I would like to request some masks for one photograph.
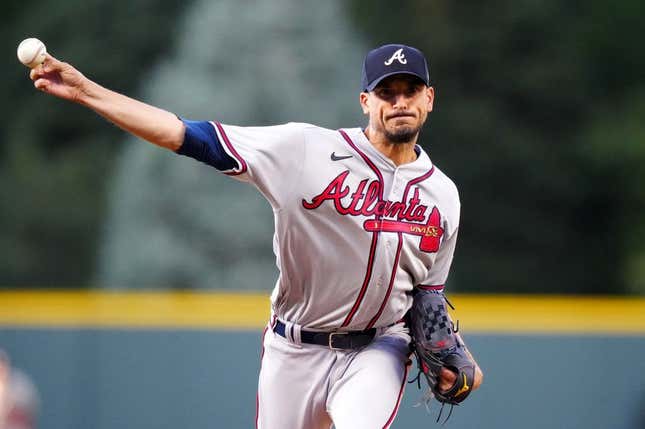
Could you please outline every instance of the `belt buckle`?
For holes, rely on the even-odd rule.
[[[344,348],[340,348],[336,347],[333,346],[333,336],[336,335],[348,335],[348,333],[346,332],[330,332],[329,334],[328,345],[331,350],[345,350]]]

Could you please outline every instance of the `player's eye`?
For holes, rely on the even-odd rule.
[[[405,96],[409,98],[415,97],[419,94],[420,94],[423,89],[423,85],[409,85],[405,90]]]
[[[422,87],[417,85],[413,85],[415,86],[410,86],[405,92],[407,97],[413,97],[417,95],[421,91]]]
[[[380,88],[375,91],[375,93],[379,98],[384,99],[388,99],[394,96],[394,92],[392,89],[388,88]]]
[[[420,93],[422,89],[422,85],[409,85],[404,88],[399,88],[397,89],[385,87],[378,88],[374,90],[375,95],[379,98],[385,100],[390,100],[400,94],[404,95],[407,98],[412,98],[416,96]]]

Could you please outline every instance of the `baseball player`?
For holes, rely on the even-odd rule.
[[[263,337],[263,349],[258,387],[256,427],[264,429],[388,428],[395,418],[408,376],[411,336],[405,319],[419,290],[441,298],[453,257],[459,224],[460,204],[455,185],[416,143],[422,126],[433,107],[435,91],[430,85],[427,63],[421,51],[405,45],[386,45],[370,51],[364,61],[359,103],[368,120],[367,127],[331,130],[300,122],[266,127],[239,127],[212,121],[192,121],[101,87],[71,66],[50,56],[30,73],[36,89],[84,105],[130,133],[181,155],[193,157],[232,177],[255,186],[271,204],[275,218],[274,250],[280,274],[271,297],[271,317]],[[461,379],[458,365],[438,366],[435,391],[441,393],[454,389],[458,395],[477,389],[483,377],[473,360],[470,375]]]
[[[38,391],[31,378],[26,373],[19,369],[12,366],[9,358],[5,352],[0,349],[0,428],[5,429],[32,429],[37,427],[39,404],[40,401]]]

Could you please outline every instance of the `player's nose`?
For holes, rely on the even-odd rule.
[[[394,96],[394,100],[393,107],[394,107],[398,109],[403,109],[403,110],[407,109],[409,100],[405,95],[406,94],[399,93]]]

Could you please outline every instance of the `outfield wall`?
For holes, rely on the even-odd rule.
[[[90,428],[96,429],[197,428],[254,428],[256,379],[259,367],[261,330],[268,311],[268,299],[265,295],[197,294],[130,294],[69,291],[64,293],[0,293],[0,346],[10,354],[13,362],[31,376],[39,390],[42,402],[39,429]],[[602,298],[454,296],[457,311],[453,315],[461,320],[463,332],[485,373],[485,384],[464,404],[455,410],[445,428],[532,428],[645,429],[645,300],[626,300]],[[414,407],[421,395],[414,384],[409,384],[394,428],[439,427],[433,421],[437,408],[429,416],[423,407]]]

